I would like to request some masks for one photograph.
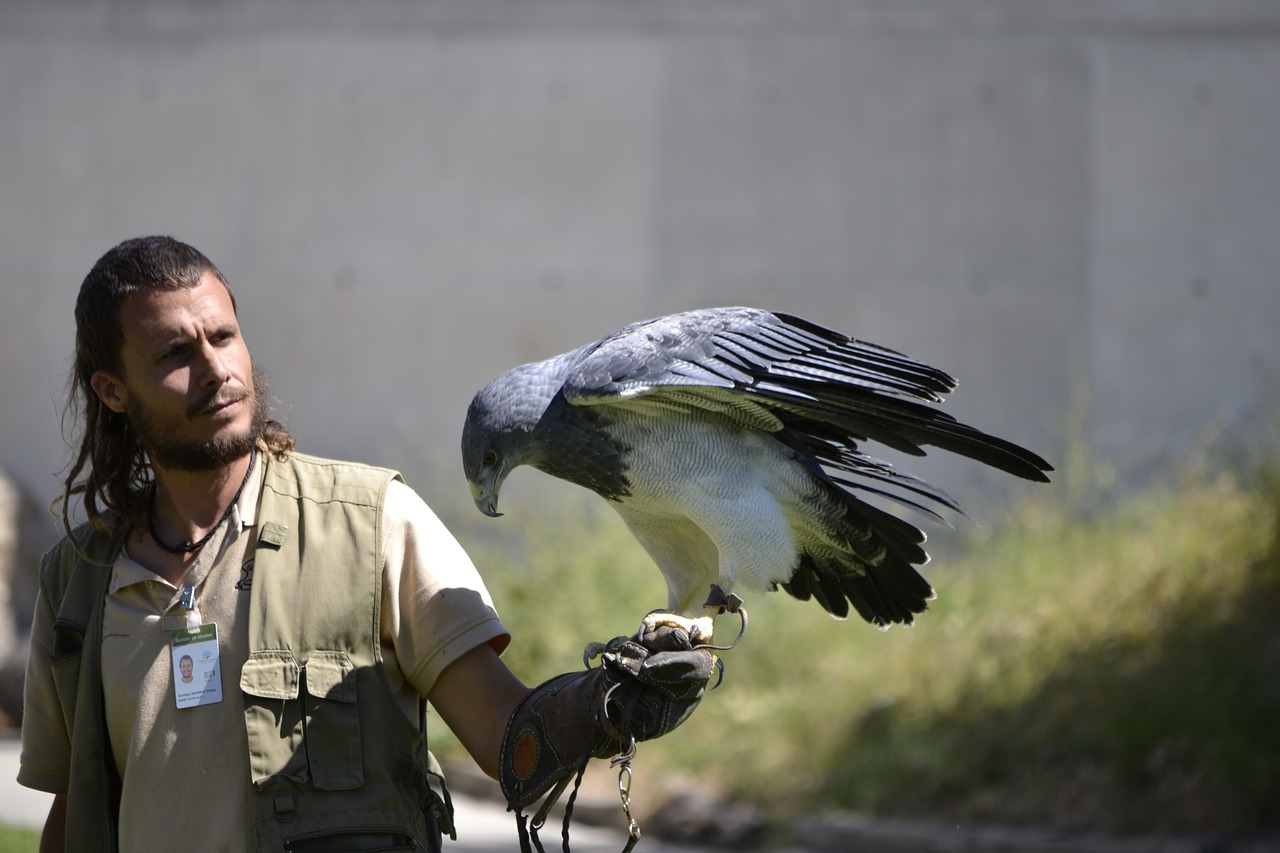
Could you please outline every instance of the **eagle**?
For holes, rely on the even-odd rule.
[[[1047,482],[1051,465],[1027,449],[964,424],[934,407],[957,386],[951,375],[890,349],[856,339],[796,316],[748,307],[723,307],[688,311],[631,324],[572,351],[510,369],[478,391],[468,407],[461,444],[464,473],[479,511],[497,517],[500,488],[513,469],[525,464],[595,492],[610,504],[659,568],[668,589],[667,612],[694,637],[709,640],[717,608],[712,600],[694,617],[709,586],[737,596],[781,589],[800,601],[814,600],[831,615],[844,620],[852,610],[872,625],[911,624],[935,593],[916,568],[927,563],[924,531],[873,502],[890,501],[946,523],[941,511],[964,512],[943,490],[862,451],[871,441],[911,456],[924,456],[926,446],[947,450],[1027,480]]]

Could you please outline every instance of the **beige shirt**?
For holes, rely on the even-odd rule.
[[[184,581],[195,588],[195,613],[200,624],[216,624],[223,698],[215,704],[178,709],[170,632],[187,624],[180,591],[124,554],[116,560],[104,613],[102,658],[106,715],[113,753],[124,782],[120,820],[120,850],[242,851],[252,848],[248,753],[239,676],[248,651],[248,607],[252,576],[256,510],[264,466],[257,465],[230,517],[198,555]],[[502,651],[509,639],[482,581],[465,552],[416,493],[398,481],[390,483],[384,508],[382,650],[386,672],[408,718],[416,721],[418,696],[428,694],[442,670],[464,653],[486,642]],[[42,710],[25,718],[19,783],[54,793],[66,793],[70,749],[48,666],[40,666],[27,678],[28,707]],[[31,654],[47,663],[53,635],[45,608],[37,604]],[[479,596],[454,594],[460,589],[477,591]]]

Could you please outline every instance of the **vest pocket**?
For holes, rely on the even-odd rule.
[[[360,787],[364,782],[355,668],[345,652],[313,651],[302,667],[288,650],[252,652],[241,672],[241,688],[245,696],[245,712],[253,785],[260,791],[285,790],[292,784],[323,790],[345,790]]]
[[[317,789],[342,790],[356,788],[364,783],[360,730],[359,706],[357,702],[356,669],[345,652],[313,651],[303,669],[303,681],[306,699],[306,744],[312,783]]]
[[[302,748],[304,730],[300,697],[301,669],[289,651],[254,651],[241,670],[240,686],[243,691],[252,781],[256,789],[268,791],[288,789],[290,783],[305,785],[309,778],[305,752]]]

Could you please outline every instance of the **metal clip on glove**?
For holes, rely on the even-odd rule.
[[[635,752],[635,743],[664,735],[686,720],[697,706],[717,663],[710,649],[693,647],[687,634],[678,628],[662,625],[639,636],[614,638],[608,644],[588,646],[588,655],[601,654],[600,667],[554,677],[533,690],[518,707],[508,723],[501,750],[499,780],[510,810],[516,811],[522,850],[530,851],[530,841],[542,852],[536,833],[571,780],[576,787],[567,804],[564,825],[564,848],[568,851],[568,826],[579,782],[590,758],[616,756],[615,763],[627,764]],[[532,818],[532,837],[523,811],[546,795],[545,801]],[[633,824],[631,845],[640,836]],[[627,792],[623,790],[625,810]]]

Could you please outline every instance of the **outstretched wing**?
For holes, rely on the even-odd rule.
[[[933,406],[956,386],[947,373],[889,349],[860,341],[793,316],[743,307],[691,311],[630,325],[582,350],[561,391],[575,405],[627,405],[711,411],[757,429],[783,433],[810,451],[840,484],[878,493],[930,511],[884,486],[913,493],[958,509],[945,493],[858,451],[858,442],[875,441],[909,455],[924,455],[926,445],[948,450],[1030,480],[1047,481],[1048,462],[1024,448],[961,423]]]
[[[744,307],[732,307],[689,311],[629,325],[580,351],[579,361],[563,388],[571,402],[590,403],[614,396],[629,397],[680,387],[719,388],[812,399],[801,386],[834,382],[862,387],[869,390],[937,402],[956,386],[954,380],[944,372],[912,360],[895,351],[856,340],[789,315]]]

